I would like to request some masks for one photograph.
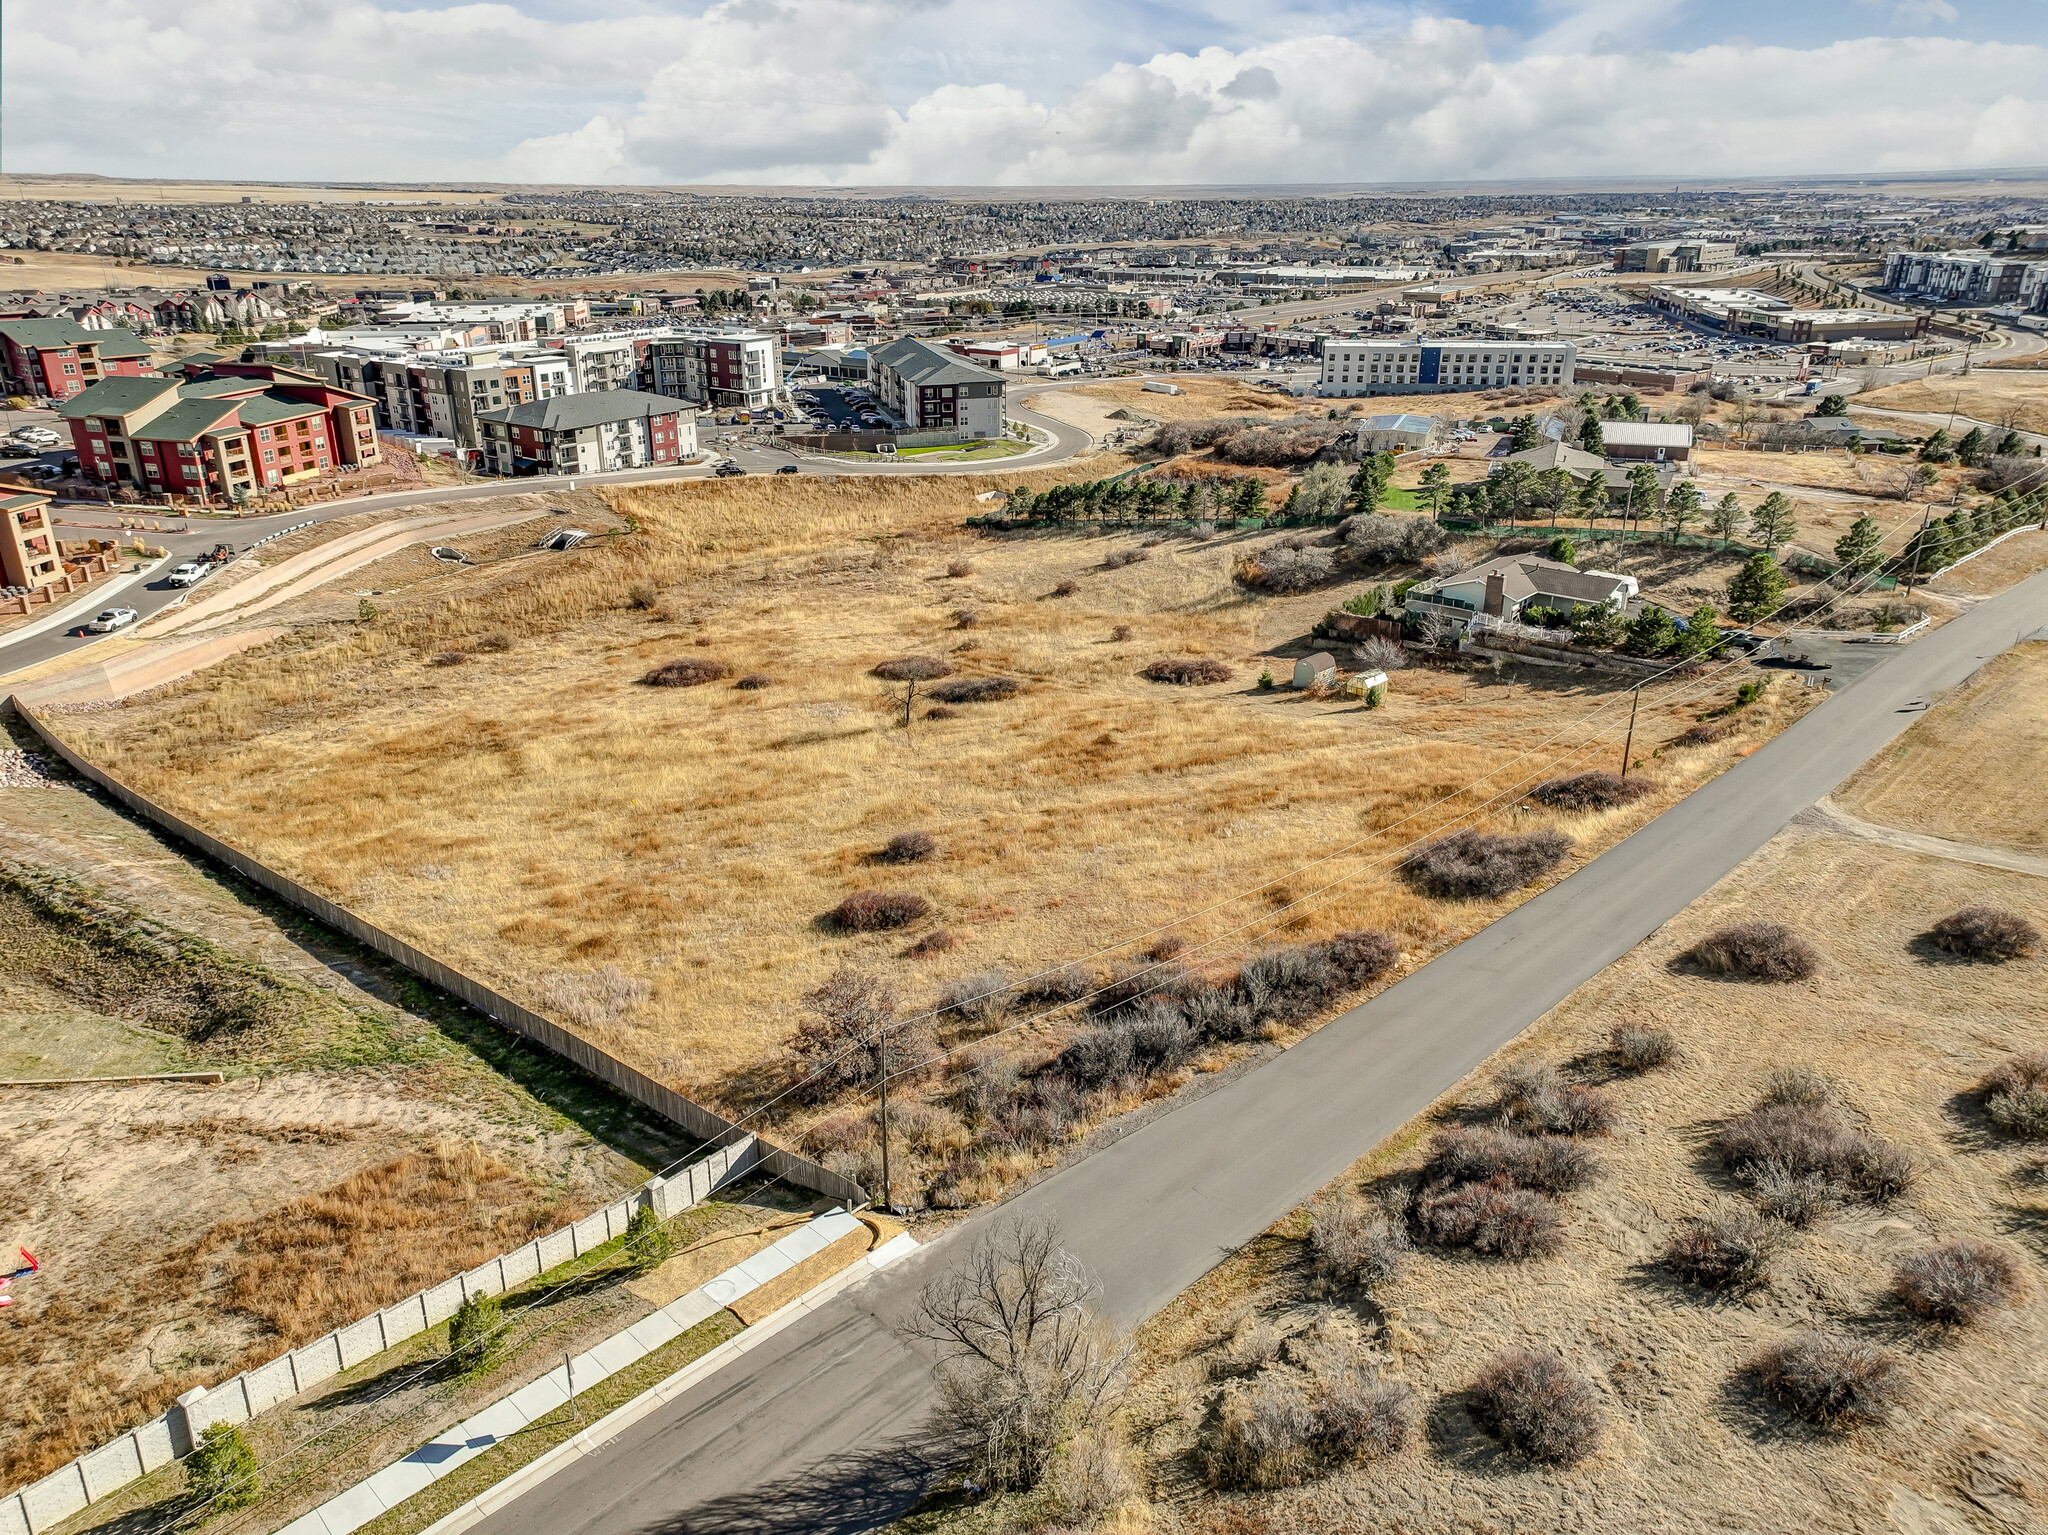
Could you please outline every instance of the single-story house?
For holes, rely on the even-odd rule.
[[[1606,474],[1610,466],[1605,459],[1562,441],[1549,441],[1531,449],[1509,455],[1499,463],[1527,463],[1538,473],[1561,468],[1577,483],[1586,483],[1595,472]]]
[[[1435,613],[1461,628],[1479,613],[1515,622],[1532,609],[1549,608],[1568,612],[1578,604],[1606,605],[1625,613],[1638,594],[1638,581],[1631,576],[1595,571],[1582,571],[1570,565],[1532,555],[1507,556],[1451,575],[1434,578],[1410,588],[1404,600],[1410,612]]]
[[[1358,432],[1362,450],[1370,453],[1403,452],[1429,448],[1435,443],[1441,429],[1441,423],[1437,418],[1415,414],[1385,414],[1368,417],[1359,424]]]
[[[1661,423],[1624,421],[1602,421],[1601,432],[1606,455],[1611,460],[1622,462],[1643,461],[1681,463],[1689,460],[1693,444],[1693,428],[1684,422]]]
[[[1296,660],[1293,677],[1293,686],[1298,689],[1306,689],[1317,685],[1332,686],[1336,679],[1337,664],[1333,656],[1326,652],[1318,652]]]

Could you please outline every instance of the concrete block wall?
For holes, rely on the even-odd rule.
[[[468,1295],[499,1295],[624,1234],[635,1211],[645,1205],[665,1220],[702,1202],[724,1185],[764,1167],[766,1157],[759,1141],[748,1134],[731,1146],[720,1147],[668,1178],[658,1177],[612,1205],[363,1318],[218,1385],[186,1392],[169,1411],[0,1501],[0,1535],[38,1535],[102,1498],[190,1452],[207,1426],[244,1421],[450,1318]]]

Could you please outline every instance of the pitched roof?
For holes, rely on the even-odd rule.
[[[98,415],[113,417],[124,416],[178,388],[176,381],[158,377],[116,377],[99,381],[64,402],[58,408],[61,415],[74,419]]]
[[[1404,413],[1371,416],[1362,423],[1364,430],[1373,431],[1431,432],[1439,425],[1435,417]]]
[[[694,418],[696,412],[686,401],[636,390],[614,390],[556,396],[547,399],[476,413],[479,420],[538,428],[549,431],[575,430],[636,419],[687,412]]]
[[[261,426],[294,419],[325,414],[325,407],[315,403],[296,400],[280,392],[266,391],[261,394],[232,402],[239,406],[240,418],[245,425]]]
[[[1608,466],[1604,458],[1558,441],[1550,441],[1528,450],[1509,455],[1503,462],[1525,462],[1540,473],[1558,467],[1576,477],[1588,477],[1595,472],[1604,472]]]
[[[50,495],[31,492],[0,494],[0,511],[20,511],[44,506],[53,499]]]
[[[925,385],[1002,382],[1002,375],[995,370],[968,363],[949,350],[915,338],[902,338],[869,351],[869,361],[893,370],[907,382]]]
[[[1561,562],[1526,555],[1505,557],[1443,577],[1421,583],[1417,589],[1428,595],[1450,586],[1477,582],[1484,583],[1500,575],[1504,595],[1518,600],[1541,594],[1592,602],[1610,600],[1616,592],[1625,589],[1625,578],[1614,575],[1582,571]]]
[[[172,405],[148,422],[134,429],[129,435],[136,440],[167,441],[175,442],[191,440],[225,422],[232,423],[237,413],[238,401],[199,399],[187,397]]]
[[[152,354],[150,347],[131,332],[120,328],[91,333],[96,342],[95,350],[98,357],[113,358],[146,357]]]
[[[0,333],[19,347],[41,349],[93,347],[99,355],[110,357],[148,356],[150,349],[126,329],[89,330],[67,317],[0,321]]]

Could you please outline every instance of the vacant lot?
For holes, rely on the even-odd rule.
[[[2048,375],[2020,370],[1987,372],[1979,370],[1966,377],[1948,375],[1896,384],[1853,396],[1855,404],[1894,410],[1947,414],[1952,412],[1999,426],[2048,433]]]
[[[221,882],[75,785],[0,789],[0,1074],[9,1081],[223,1068],[230,1079],[219,1087],[140,1083],[5,1089],[0,1108],[10,1159],[4,1239],[35,1251],[45,1270],[17,1288],[0,1355],[15,1386],[0,1414],[0,1480],[14,1487],[152,1414],[189,1386],[215,1382],[602,1203],[684,1150],[687,1143],[486,1025],[421,997],[373,960]]]
[[[2048,851],[2048,825],[2038,796],[2018,789],[2013,775],[2048,755],[2048,644],[2029,642],[2011,648],[1954,691],[1895,743],[1869,763],[1833,796],[1837,803],[1865,819],[1911,831],[2027,852]]]
[[[877,977],[913,1015],[961,979],[1130,957],[1170,924],[1203,970],[1223,974],[1260,943],[1382,925],[1417,959],[1488,920],[1515,898],[1444,905],[1387,879],[1390,852],[1455,818],[1481,812],[1521,827],[1549,819],[1512,808],[1526,788],[1562,769],[1617,763],[1626,711],[1614,682],[1547,671],[1419,668],[1395,673],[1385,709],[1256,689],[1261,669],[1287,676],[1313,621],[1361,582],[1282,600],[1252,596],[1230,578],[1247,540],[1070,535],[975,539],[959,531],[986,480],[689,483],[616,495],[642,531],[603,546],[450,578],[368,622],[313,629],[153,698],[66,721],[84,748],[210,826],[703,1100],[737,1111],[764,1101],[791,1077],[784,1049],[809,994],[845,965]],[[1739,670],[1651,690],[1636,739],[1657,795],[1571,824],[1581,858],[1604,846],[1798,712],[1800,689],[1776,688],[1715,745],[1657,757],[1655,748],[1730,699]],[[1011,696],[932,706],[870,675],[875,663],[909,653],[942,657],[964,678],[1011,678]],[[915,895],[930,912],[891,932],[845,932],[826,915],[863,889]],[[1168,656],[1221,661],[1230,680],[1183,688],[1143,680],[1140,668]],[[1001,1045],[1030,1066],[1058,1048],[1072,1020],[1028,1028],[1018,1008]],[[697,688],[646,687],[649,670],[677,660],[716,662],[727,674]],[[958,1043],[994,1026],[994,1009],[938,1019],[941,1043]],[[883,862],[888,839],[915,830],[934,842],[922,862]]]
[[[1038,396],[1032,403],[1041,410],[1070,396],[1103,411],[1129,409],[1160,421],[1239,415],[1292,415],[1306,407],[1315,408],[1319,402],[1300,400],[1284,393],[1254,388],[1249,380],[1191,378],[1171,380],[1182,393],[1172,394],[1145,390],[1142,380],[1133,378],[1083,385]]]
[[[1938,578],[1931,587],[1937,592],[1976,595],[1990,595],[2048,567],[2048,532],[2037,530],[2018,533]]]
[[[2048,919],[2048,881],[1910,853],[1795,824],[1652,939],[1575,993],[1502,1054],[1353,1169],[1334,1192],[1383,1200],[1414,1186],[1426,1136],[1447,1123],[1483,1122],[1503,1069],[1544,1063],[1612,1097],[1612,1133],[1579,1138],[1600,1164],[1589,1184],[1561,1198],[1566,1231],[1555,1253],[1519,1262],[1420,1244],[1373,1294],[1315,1292],[1302,1211],[1212,1273],[1147,1326],[1127,1426],[1154,1527],[1216,1533],[1390,1529],[1425,1535],[1479,1530],[1657,1532],[1704,1530],[1991,1532],[2041,1529],[2048,1426],[2037,1406],[2048,1392],[2047,1207],[2039,1147],[2003,1136],[1984,1118],[1972,1085],[2015,1052],[2039,1049],[2043,958],[1978,964],[1936,950],[1922,935],[1943,914],[1980,902]],[[1904,1150],[1917,1172],[1907,1192],[1890,1200],[1848,1199],[1792,1230],[1762,1283],[1723,1292],[1681,1282],[1661,1260],[1667,1243],[1688,1218],[1754,1208],[1709,1147],[1720,1125],[1755,1105],[1774,1071],[1811,1067],[1848,1124]],[[1200,1455],[1231,1377],[1304,1384],[1319,1347],[1411,1389],[1417,1430],[1406,1447],[1383,1461],[1343,1464],[1273,1492],[1212,1491]],[[1806,1425],[1761,1393],[1744,1370],[1760,1351],[1806,1328],[1831,1329],[1895,1355],[1907,1393],[1888,1421],[1842,1433]],[[1594,1454],[1572,1467],[1547,1466],[1511,1455],[1475,1423],[1467,1390],[1488,1358],[1517,1347],[1550,1353],[1587,1382],[1603,1438]],[[1920,1323],[1887,1292],[1904,1256],[1958,1238],[1994,1243],[2019,1264],[2022,1299],[1969,1329]],[[1783,918],[1821,951],[1818,974],[1786,985],[1713,978],[1678,959],[1705,932],[1757,916]],[[1683,1055],[1674,1064],[1632,1075],[1607,1052],[1608,1031],[1621,1022],[1670,1029]],[[962,1512],[933,1511],[905,1522],[914,1531],[1027,1529],[1050,1509],[999,1500]],[[1951,729],[1988,754],[2005,740],[2001,721],[1959,699],[1911,732],[1946,742]],[[2030,800],[2033,846],[2048,830],[2048,817]]]

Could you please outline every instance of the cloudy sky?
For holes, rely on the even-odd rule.
[[[503,4],[381,0],[0,0],[0,169],[164,177],[806,184],[1029,185],[1316,183],[1612,175],[1696,176],[2027,165],[2048,162],[2048,0],[1073,0],[504,0]]]

